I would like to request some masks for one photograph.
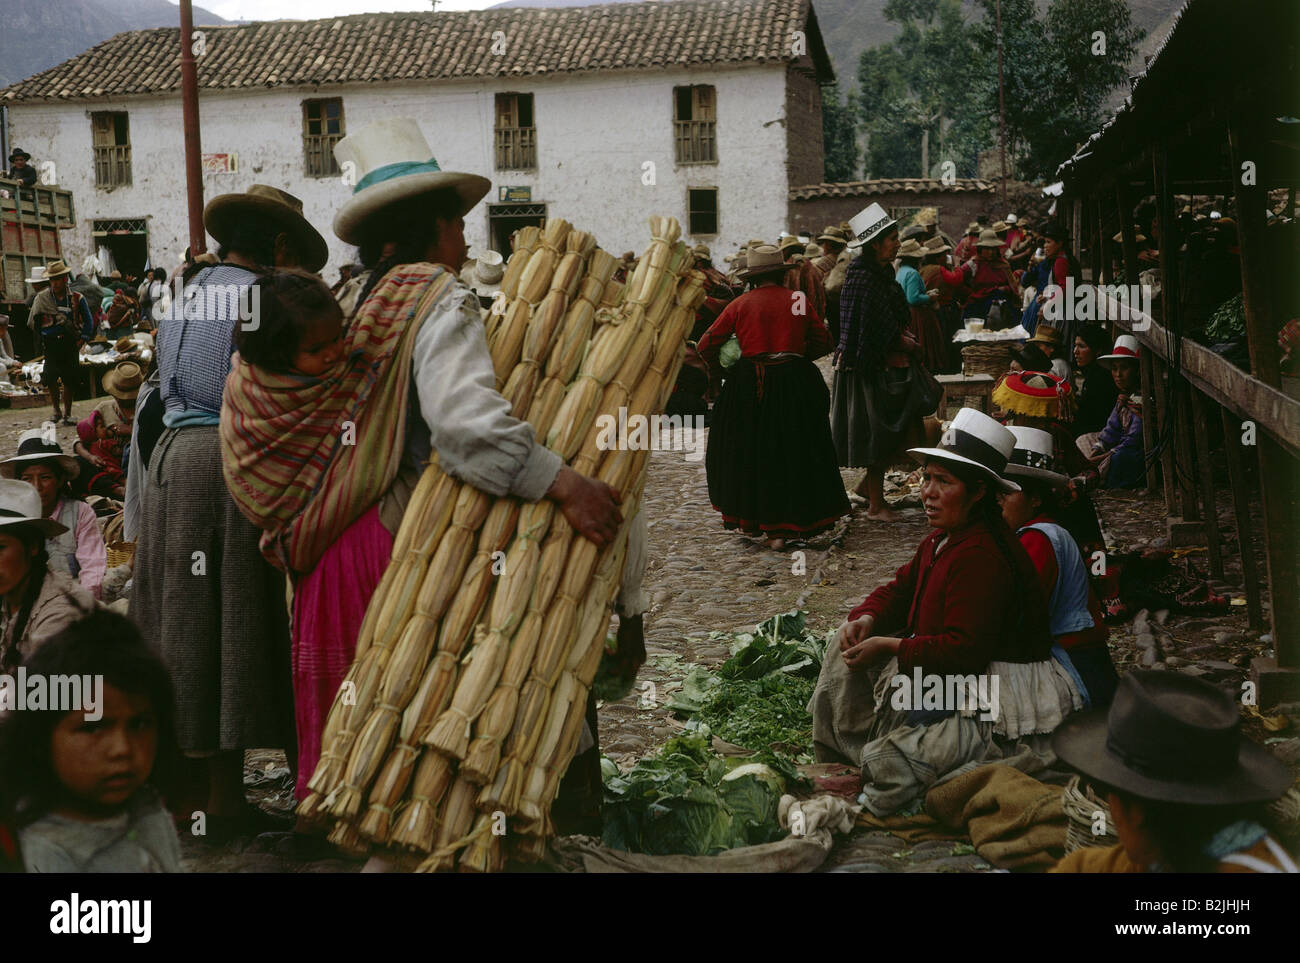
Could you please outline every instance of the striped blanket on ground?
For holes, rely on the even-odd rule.
[[[444,267],[423,263],[397,267],[379,283],[344,331],[344,361],[326,376],[315,378],[265,371],[235,357],[225,386],[220,425],[223,471],[228,488],[242,513],[264,531],[259,544],[265,557],[280,569],[297,573],[310,573],[328,546],[389,489],[397,474],[404,445],[413,342],[418,323],[457,281],[455,275]]]

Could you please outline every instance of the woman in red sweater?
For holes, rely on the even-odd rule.
[[[915,803],[938,779],[960,768],[1001,760],[1033,773],[1053,762],[1048,735],[1084,701],[1069,669],[1053,658],[1047,606],[1029,557],[1003,521],[995,493],[1016,491],[1017,486],[1001,477],[1015,444],[1012,433],[975,409],[960,410],[937,448],[909,451],[924,464],[923,501],[932,532],[889,584],[877,588],[851,613],[826,658],[809,707],[814,721],[814,747],[819,761],[846,761],[862,768],[862,804],[880,817]]]
[[[699,341],[696,349],[713,374],[717,372],[720,348],[734,332],[741,348],[741,358],[730,370],[713,411],[705,465],[711,502],[722,515],[725,528],[765,536],[768,547],[781,550],[787,539],[804,539],[827,529],[851,510],[837,466],[828,417],[830,398],[824,378],[811,361],[831,351],[830,333],[800,291],[790,291],[783,283],[788,267],[777,248],[765,245],[750,249],[743,275],[752,289],[731,302]]]
[[[1069,531],[1059,523],[1069,478],[1058,469],[1054,440],[1050,432],[1037,428],[1013,426],[1008,429],[1016,436],[1016,445],[1005,473],[1020,486],[1021,491],[999,494],[1003,517],[1019,538],[1037,572],[1039,586],[1048,600],[1050,629],[1056,645],[1068,653],[1087,705],[1094,706],[1109,704],[1119,680],[1108,649],[1108,633],[1097,597],[1090,584],[1085,558]]]

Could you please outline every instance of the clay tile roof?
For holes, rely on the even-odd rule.
[[[509,8],[467,12],[365,14],[313,21],[276,21],[202,28],[206,51],[196,59],[200,90],[523,76],[598,70],[793,62],[791,31],[803,29],[819,82],[834,80],[810,0],[653,0],[649,2],[570,8]],[[120,33],[63,63],[0,91],[0,100],[88,99],[164,93],[180,89],[179,28],[159,28]]]
[[[928,193],[991,192],[995,187],[989,182],[977,179],[956,179],[949,183],[935,178],[890,178],[854,182],[826,183],[790,188],[789,198],[793,200],[803,200],[833,197],[862,197],[899,192],[923,194]]]

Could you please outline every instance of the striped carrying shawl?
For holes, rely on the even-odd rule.
[[[225,387],[220,424],[223,471],[228,488],[242,513],[263,531],[260,544],[263,555],[281,570],[310,573],[326,549],[388,490],[396,477],[404,447],[413,344],[420,322],[457,281],[445,267],[423,263],[402,266],[390,272],[377,286],[344,331],[345,359],[333,374],[318,378],[268,372],[234,357]]]

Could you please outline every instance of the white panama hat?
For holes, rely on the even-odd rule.
[[[48,538],[68,532],[68,528],[59,522],[43,517],[40,495],[33,486],[23,481],[4,477],[0,482],[0,529],[18,525],[29,525],[39,530]]]
[[[489,249],[470,249],[470,256],[460,274],[460,280],[482,297],[491,298],[500,290],[500,284],[504,275],[504,259],[500,253]]]
[[[1015,438],[1015,446],[1004,472],[1005,476],[1043,481],[1056,488],[1065,488],[1069,482],[1068,476],[1057,470],[1053,438],[1049,432],[1037,428],[1017,426],[1006,426]]]
[[[1140,344],[1135,336],[1126,334],[1118,337],[1110,354],[1104,355],[1097,359],[1105,367],[1109,369],[1113,361],[1126,359],[1135,361],[1139,359]]]
[[[914,448],[907,451],[918,463],[930,458],[966,464],[980,469],[994,487],[1005,492],[1020,491],[1019,485],[1002,476],[1015,447],[1016,437],[1011,431],[992,418],[973,408],[961,408],[943,433],[938,448]]]
[[[357,243],[361,227],[370,216],[394,204],[435,190],[451,188],[459,195],[459,208],[455,216],[463,216],[490,191],[491,181],[476,174],[441,170],[417,122],[412,118],[389,118],[369,125],[340,140],[334,147],[334,155],[343,171],[352,171],[356,178],[353,195],[340,209],[334,219],[334,234],[347,243]]]
[[[890,227],[896,224],[896,220],[891,218],[881,205],[874,202],[850,219],[850,231],[854,236],[847,246],[852,249],[858,249]]]

